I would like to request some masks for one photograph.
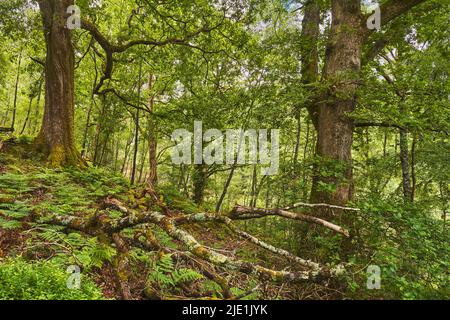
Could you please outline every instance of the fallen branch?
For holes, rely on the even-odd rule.
[[[320,265],[312,261],[303,259],[294,255],[287,251],[283,249],[275,247],[245,232],[240,230],[235,226],[230,218],[224,216],[202,213],[198,213],[190,216],[182,217],[175,219],[175,223],[179,225],[187,223],[206,222],[213,222],[222,223],[226,225],[232,232],[256,245],[257,245],[271,252],[288,258],[300,264],[301,265],[314,270],[320,270]]]
[[[127,214],[121,219],[112,219],[104,215],[98,215],[85,219],[79,217],[69,216],[50,215],[50,221],[55,224],[63,226],[92,235],[106,234],[112,237],[116,234],[116,246],[120,249],[121,243],[117,241],[117,234],[124,229],[150,223],[156,225],[166,232],[171,238],[180,241],[190,253],[212,264],[247,274],[255,274],[259,279],[280,282],[320,281],[344,273],[342,266],[331,268],[325,267],[311,261],[299,258],[282,249],[276,248],[236,228],[229,217],[201,213],[189,216],[173,217],[166,216],[158,212],[138,212],[128,208],[117,200],[108,199],[106,205]],[[234,232],[240,236],[262,247],[275,253],[289,258],[310,269],[306,271],[282,271],[274,270],[255,264],[224,255],[206,247],[197,241],[191,234],[177,226],[188,222],[213,221],[224,223]],[[320,219],[308,216],[308,221],[312,220],[316,223]],[[150,236],[150,241],[154,247],[155,245]],[[335,226],[329,223],[328,227]],[[251,212],[256,213],[253,208]]]
[[[208,269],[207,266],[196,259],[193,256],[190,252],[186,252],[172,249],[162,246],[155,236],[150,228],[147,228],[144,233],[137,234],[133,242],[135,244],[139,247],[145,250],[152,251],[160,251],[166,254],[171,254],[179,257],[187,261],[191,261],[195,263],[199,268],[201,273],[207,278],[217,283],[221,287],[223,296],[226,300],[232,297],[232,294],[230,288],[227,283],[226,279],[222,277],[214,272]],[[143,236],[143,240],[139,239]]]
[[[324,203],[312,204],[300,202],[297,203],[292,205],[284,208],[282,209],[288,211],[294,209],[295,209],[299,207],[310,207],[308,208],[324,207],[334,209],[349,211],[355,211],[359,212],[361,210],[358,208],[346,207],[334,205],[326,204]]]
[[[132,300],[132,297],[128,280],[130,279],[128,273],[130,269],[129,261],[128,248],[126,243],[118,233],[114,233],[112,236],[113,241],[116,247],[118,253],[115,258],[113,262],[115,269],[117,283],[117,287],[120,288],[121,294],[123,300]]]
[[[0,127],[0,133],[3,132],[14,132],[14,128],[6,127]]]
[[[238,205],[236,205],[228,217],[234,220],[245,220],[270,216],[278,216],[320,225],[343,235],[346,237],[350,237],[349,231],[337,225],[322,219],[313,216],[307,215],[300,213],[295,213],[282,209],[274,208],[276,209],[255,208]]]

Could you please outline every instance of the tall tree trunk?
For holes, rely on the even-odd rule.
[[[74,135],[74,51],[71,40],[71,32],[66,26],[66,11],[69,6],[74,4],[74,0],[39,0],[39,5],[43,21],[46,46],[47,52],[45,66],[45,105],[43,121],[40,132],[36,140],[36,148],[47,156],[50,164],[55,166],[68,165],[84,165],[80,154],[76,149]]]
[[[361,51],[362,45],[360,0],[333,0],[332,5],[332,18],[331,37],[327,49],[323,76],[329,87],[318,106],[317,128],[318,136],[316,147],[316,153],[318,160],[315,170],[311,199],[312,203],[327,203],[337,205],[345,205],[352,197],[352,157],[351,152],[352,148],[354,124],[347,116],[348,112],[354,111],[356,103],[356,92],[361,62]],[[318,214],[323,217],[330,218],[341,213],[334,210],[319,210]]]
[[[149,192],[154,192],[158,181],[157,168],[157,125],[155,117],[153,113],[154,111],[154,96],[152,92],[154,78],[152,74],[150,74],[149,79],[149,91],[150,89],[148,104],[148,108],[150,112],[148,116],[148,141],[149,163],[149,175],[147,179],[147,184]]]

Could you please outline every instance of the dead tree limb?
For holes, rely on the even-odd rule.
[[[115,268],[116,276],[117,286],[120,290],[122,299],[125,300],[132,300],[132,297],[129,284],[129,277],[128,273],[130,269],[129,261],[128,248],[127,244],[123,239],[118,233],[114,233],[112,236],[113,241],[116,247],[118,253],[113,262]]]
[[[108,199],[107,205],[125,213],[125,217],[118,219],[112,219],[103,215],[98,215],[85,219],[73,216],[50,215],[50,222],[92,235],[105,234],[112,236],[119,233],[122,229],[130,228],[145,224],[155,224],[163,230],[172,238],[182,243],[190,253],[204,260],[217,266],[248,274],[252,274],[263,280],[269,280],[277,282],[286,282],[320,281],[344,273],[342,266],[331,268],[317,264],[311,261],[301,259],[282,249],[276,248],[236,228],[229,217],[206,214],[198,214],[189,216],[173,217],[167,216],[157,212],[139,212],[122,205],[118,200]],[[191,222],[200,222],[202,221],[214,221],[223,223],[240,236],[262,247],[275,253],[292,259],[310,270],[304,271],[285,271],[273,270],[268,268],[219,253],[201,244],[188,232],[177,226]],[[321,219],[307,216],[306,221],[321,224],[343,232],[340,228],[327,222],[317,222]],[[263,211],[258,214],[274,214]],[[259,213],[252,208],[251,214]]]
[[[322,219],[313,216],[307,215],[300,213],[295,213],[281,209],[275,208],[276,209],[254,208],[236,205],[232,211],[228,216],[234,220],[245,220],[270,216],[278,216],[291,219],[296,220],[317,224],[327,228],[343,235],[346,237],[350,237],[349,231],[337,225]]]
[[[349,211],[358,211],[359,213],[360,209],[358,208],[346,207],[334,205],[327,204],[321,203],[316,204],[312,204],[300,202],[299,202],[289,206],[282,209],[287,211],[302,207],[307,207],[311,208],[322,207],[326,207],[326,208],[342,210]]]
[[[277,248],[245,232],[240,230],[235,226],[230,218],[224,216],[202,213],[196,214],[184,217],[181,217],[175,220],[175,224],[179,225],[187,223],[206,222],[215,222],[225,224],[232,232],[256,245],[257,245],[271,252],[285,257],[296,262],[305,267],[310,268],[314,270],[320,270],[320,265],[312,261],[303,259],[297,256],[296,256],[285,250],[280,248]]]

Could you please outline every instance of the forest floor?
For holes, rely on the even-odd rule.
[[[171,238],[158,226],[150,226],[151,232],[166,250],[151,250],[137,246],[130,246],[127,252],[126,275],[125,280],[117,270],[121,263],[117,261],[118,251],[116,243],[97,235],[90,235],[61,226],[54,225],[48,221],[47,215],[84,217],[101,214],[113,218],[123,217],[123,213],[104,206],[105,199],[114,198],[136,210],[145,211],[154,208],[149,197],[140,197],[142,186],[133,187],[122,177],[106,169],[91,167],[82,171],[75,169],[52,169],[45,166],[42,161],[34,152],[30,142],[13,140],[4,144],[0,156],[0,265],[6,261],[21,259],[30,264],[56,260],[56,264],[64,273],[70,264],[81,267],[82,275],[94,283],[104,298],[121,299],[121,280],[126,281],[132,299],[187,299],[194,298],[217,299],[228,298],[251,299],[331,299],[342,298],[342,293],[323,283],[279,284],[258,279],[254,276],[214,266],[193,256],[184,255],[185,246],[180,242]],[[183,224],[183,228],[207,248],[225,255],[279,270],[295,270],[294,264],[236,236],[223,226],[215,223]],[[159,191],[159,201],[169,208],[172,215],[195,212],[199,209],[188,200],[174,193]],[[144,229],[123,230],[124,242],[132,242],[148,231]]]

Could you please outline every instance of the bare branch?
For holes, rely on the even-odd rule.
[[[105,81],[111,79],[112,75],[114,61],[113,56],[114,53],[121,53],[135,46],[140,45],[155,47],[165,46],[173,44],[174,45],[181,45],[206,52],[197,46],[188,42],[202,33],[208,33],[220,26],[222,22],[213,27],[209,27],[205,26],[192,33],[188,33],[182,38],[168,38],[160,41],[145,39],[132,40],[124,44],[113,44],[102,34],[95,24],[85,19],[81,19],[81,27],[89,32],[92,36],[99,44],[105,52],[106,58],[104,73],[94,90],[94,94],[105,94],[110,91],[100,91]]]
[[[320,225],[343,235],[346,237],[350,237],[349,231],[339,226],[332,223],[316,217],[299,213],[295,213],[278,208],[272,209],[258,208],[254,208],[237,205],[233,210],[228,216],[234,220],[245,220],[264,217],[269,216],[278,216]],[[339,209],[346,208],[344,207],[339,207],[335,206]],[[328,205],[325,206],[329,207]]]
[[[260,240],[253,236],[245,232],[240,230],[235,226],[230,218],[224,216],[212,214],[203,213],[193,214],[194,215],[185,216],[175,219],[175,224],[180,225],[180,224],[200,222],[216,222],[224,224],[234,233],[250,242],[276,254],[283,256],[296,262],[303,266],[316,270],[320,270],[320,265],[312,261],[303,259],[298,257],[283,249],[277,248],[265,242]]]
[[[380,8],[381,12],[381,25],[383,26],[389,23],[389,22],[406,13],[414,7],[422,3],[426,2],[426,0],[390,0],[382,4]],[[365,29],[364,36],[366,40],[374,31],[374,30]],[[370,14],[364,17],[365,22],[370,16]]]
[[[308,207],[310,208],[323,207],[348,211],[360,211],[360,209],[358,208],[345,207],[341,206],[326,204],[324,203],[312,204],[300,202],[297,203],[282,209],[287,211],[300,207]]]

